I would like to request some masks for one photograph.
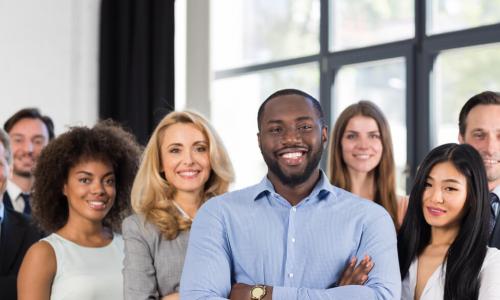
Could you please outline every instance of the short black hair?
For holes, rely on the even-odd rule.
[[[491,91],[485,91],[472,97],[465,103],[460,112],[459,117],[459,132],[461,136],[465,136],[466,126],[466,120],[469,113],[475,106],[480,105],[500,105],[500,93]]]
[[[310,100],[313,106],[317,113],[320,120],[322,126],[326,125],[323,111],[321,105],[319,101],[309,94],[303,91],[296,89],[283,89],[275,92],[265,99],[259,108],[257,117],[258,127],[259,131],[261,127],[262,116],[266,105],[270,100],[280,96],[291,95],[298,95]]]
[[[25,108],[18,111],[7,120],[4,124],[4,130],[9,133],[16,123],[22,119],[27,119],[25,118],[34,119],[38,119],[42,121],[45,125],[47,129],[49,136],[49,140],[51,140],[55,137],[54,130],[54,125],[52,119],[48,116],[41,114],[38,108]]]

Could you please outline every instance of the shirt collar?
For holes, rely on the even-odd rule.
[[[310,194],[306,198],[321,200],[327,198],[326,196],[332,192],[332,186],[329,181],[325,173],[320,169],[320,178]],[[253,200],[258,200],[264,196],[270,194],[276,193],[273,185],[266,175],[255,187],[255,192],[253,195]]]
[[[500,198],[500,185],[496,187],[491,191],[491,192],[495,194]]]
[[[9,180],[8,179],[6,191],[9,195],[11,199],[11,201],[13,201],[22,193],[22,189],[16,184],[13,181]]]
[[[183,217],[192,221],[192,219],[176,202],[172,200],[171,202],[178,210]]]

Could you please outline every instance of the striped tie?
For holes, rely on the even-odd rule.
[[[491,217],[490,222],[490,232],[492,232],[495,225],[498,214],[498,209],[500,204],[499,197],[494,193],[490,193],[489,197],[490,199]]]

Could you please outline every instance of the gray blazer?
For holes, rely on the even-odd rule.
[[[145,222],[144,217],[135,214],[126,218],[122,224],[122,233],[125,244],[125,254],[123,275],[124,279],[124,299],[129,300],[158,299],[166,295],[179,291],[179,286],[181,274],[187,248],[189,235],[189,231],[182,231],[177,238],[173,240],[168,240],[164,239],[156,226],[148,222]]]

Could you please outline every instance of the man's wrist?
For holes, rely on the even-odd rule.
[[[273,287],[271,286],[266,286],[266,294],[264,298],[262,299],[265,300],[271,300],[272,298]]]

